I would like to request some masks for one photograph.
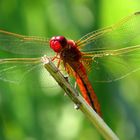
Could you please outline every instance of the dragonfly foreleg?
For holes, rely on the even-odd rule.
[[[51,58],[51,61],[54,61],[55,59],[59,59],[61,58],[57,56],[59,56],[58,52],[54,57]]]

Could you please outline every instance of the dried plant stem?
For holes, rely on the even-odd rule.
[[[70,84],[62,74],[56,67],[47,57],[43,57],[42,60],[42,61],[44,64],[44,66],[47,70],[57,82],[63,89],[70,98],[76,105],[89,119],[92,123],[97,129],[105,139],[110,140],[119,140],[119,139],[116,135],[111,129],[97,113],[88,105],[81,95],[78,94],[77,90],[70,85]]]

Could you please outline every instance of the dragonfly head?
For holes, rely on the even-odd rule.
[[[58,53],[61,52],[62,49],[65,48],[66,44],[67,46],[67,41],[65,37],[63,36],[54,36],[56,37],[52,37],[50,40],[50,48],[51,48],[56,52]]]

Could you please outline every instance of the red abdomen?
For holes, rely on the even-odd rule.
[[[100,103],[99,105],[98,99],[94,91],[90,82],[86,73],[86,71],[82,63],[80,62],[76,62],[72,64],[70,64],[73,68],[75,72],[76,81],[82,94],[84,98],[91,107],[101,116]]]

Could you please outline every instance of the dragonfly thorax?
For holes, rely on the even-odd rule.
[[[60,56],[63,61],[70,63],[72,62],[72,63],[80,60],[81,58],[81,53],[78,48],[74,41],[72,40],[67,40],[67,46],[60,52]]]

